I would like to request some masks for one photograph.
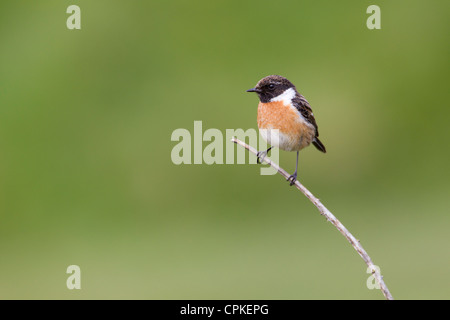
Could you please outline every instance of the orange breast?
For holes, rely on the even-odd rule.
[[[309,145],[315,137],[315,130],[313,126],[305,121],[294,107],[287,105],[280,101],[264,103],[260,102],[258,106],[258,111],[257,120],[259,129],[278,129],[280,132],[280,144],[278,147],[284,150],[291,151],[297,151]]]

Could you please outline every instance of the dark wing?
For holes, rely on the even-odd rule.
[[[302,95],[297,93],[295,97],[291,100],[293,104],[303,117],[305,120],[313,125],[315,129],[315,138],[312,143],[316,148],[322,152],[326,153],[326,148],[318,138],[319,134],[318,127],[316,122],[311,108],[308,102]]]
[[[293,105],[294,105],[304,118],[304,119],[310,123],[314,126],[316,131],[316,135],[314,136],[318,137],[319,136],[318,127],[315,120],[312,110],[308,102],[302,95],[297,93],[295,97],[292,100]]]

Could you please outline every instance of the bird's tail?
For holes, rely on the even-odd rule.
[[[320,140],[316,137],[313,141],[314,142],[312,142],[315,147],[320,151],[324,153],[326,153],[326,149],[325,147]]]

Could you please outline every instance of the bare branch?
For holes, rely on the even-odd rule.
[[[379,270],[373,263],[370,257],[361,245],[360,243],[345,227],[311,192],[298,181],[296,181],[295,186],[316,206],[320,213],[322,215],[338,229],[341,233],[350,243],[364,261],[373,275],[386,299],[393,300],[393,298],[385,283]],[[290,177],[290,174],[273,162],[267,157],[262,160],[278,171],[278,173],[287,179]],[[258,151],[245,143],[234,137],[231,140],[231,141],[245,148],[249,151],[256,155]]]

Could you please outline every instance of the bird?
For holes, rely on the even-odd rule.
[[[291,186],[297,181],[298,167],[299,151],[307,147],[312,143],[319,151],[326,153],[326,149],[323,143],[319,139],[319,133],[316,121],[310,105],[303,95],[299,93],[294,85],[287,78],[277,75],[270,75],[261,79],[255,87],[246,91],[257,93],[260,101],[258,105],[257,118],[257,122],[261,135],[271,146],[268,150],[257,152],[257,163],[261,163],[264,158],[274,146],[286,151],[297,151],[297,157],[295,172],[287,179]]]

